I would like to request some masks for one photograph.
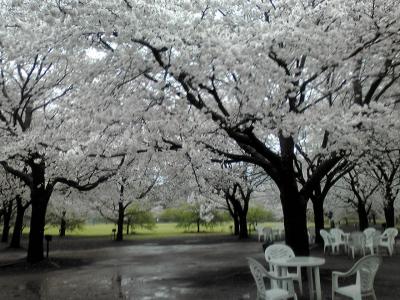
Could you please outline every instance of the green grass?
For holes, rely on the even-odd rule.
[[[183,228],[176,227],[176,223],[157,223],[155,228],[152,230],[148,230],[139,228],[135,229],[135,233],[127,236],[124,238],[131,239],[137,239],[156,238],[180,236],[195,236],[200,234],[196,232],[196,228],[192,227],[190,231],[186,232]],[[112,232],[112,229],[116,228],[114,224],[86,224],[81,229],[72,231],[67,231],[67,236],[86,237],[92,237],[111,236]],[[231,229],[232,223],[228,222],[211,228],[200,227],[201,232],[200,235],[219,234],[231,234]],[[46,226],[45,230],[45,234],[50,234],[56,236],[59,234],[58,228],[53,226]],[[258,225],[276,228],[284,225],[280,222],[267,222],[263,223],[259,223]],[[25,228],[23,232],[25,234],[29,233],[29,228]],[[308,223],[308,226],[314,227],[313,223]],[[251,234],[255,234],[253,230]]]
[[[186,232],[184,228],[178,228],[175,223],[157,223],[153,230],[148,230],[140,228],[136,228],[133,233],[125,237],[128,238],[137,239],[170,237],[179,236],[194,236],[198,235],[196,226],[189,229],[191,230]],[[112,229],[117,227],[113,224],[107,224],[104,223],[100,224],[85,224],[81,229],[77,229],[73,231],[67,231],[66,236],[86,237],[91,237],[110,236],[112,233]],[[207,234],[230,234],[232,223],[228,222],[210,228],[200,227],[200,235]],[[50,234],[55,236],[59,234],[59,228],[54,226],[46,226],[45,230],[45,234]],[[283,224],[279,222],[269,222],[267,223],[261,223],[261,225],[275,228]],[[25,228],[23,233],[28,233],[30,228]],[[124,229],[124,235],[125,233],[125,227]]]
[[[196,228],[192,227],[189,232],[186,232],[184,228],[178,228],[175,223],[157,223],[153,230],[148,230],[140,228],[135,228],[134,233],[129,235],[128,237],[137,238],[167,237],[177,236],[182,235],[197,235]],[[69,236],[93,237],[100,236],[110,236],[112,233],[112,229],[117,227],[113,224],[93,224],[95,225],[85,224],[81,229],[77,229],[73,231],[67,231],[66,235]],[[200,227],[201,234],[224,234],[230,233],[230,222],[225,224],[219,225],[212,228],[208,228]],[[59,228],[52,226],[46,226],[45,230],[45,234],[58,235],[59,233]],[[30,228],[25,228],[24,233],[28,233]],[[124,235],[126,229],[124,226]]]

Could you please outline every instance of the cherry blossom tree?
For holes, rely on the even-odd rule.
[[[369,227],[369,217],[372,212],[378,211],[382,203],[378,190],[381,184],[371,175],[371,170],[365,167],[358,166],[353,170],[351,171],[339,181],[335,187],[331,196],[330,197],[333,202],[330,206],[333,213],[333,218],[338,221],[343,212],[353,211],[357,214],[359,222],[359,230],[363,230]]]
[[[384,200],[384,207],[383,207],[386,224],[389,227],[395,227],[395,202],[398,198],[400,190],[400,153],[398,150],[394,151],[390,151],[390,149],[388,149],[382,153],[383,152],[377,152],[378,155],[374,155],[372,159],[372,171],[375,178],[380,184],[380,191],[383,196]]]
[[[1,52],[2,98],[0,110],[1,128],[8,146],[0,159],[3,168],[21,179],[32,189],[32,216],[40,207],[39,229],[43,227],[44,211],[55,184],[62,183],[84,190],[93,188],[104,181],[120,167],[127,152],[137,153],[143,144],[153,151],[164,149],[180,149],[191,157],[197,153],[192,149],[207,150],[229,161],[247,163],[260,167],[275,183],[279,190],[284,217],[286,241],[299,256],[309,254],[306,221],[307,201],[320,191],[325,192],[320,183],[339,171],[345,158],[351,162],[366,151],[363,141],[371,138],[375,129],[383,123],[390,125],[398,114],[394,113],[394,105],[398,102],[399,26],[397,20],[400,9],[394,0],[383,3],[371,0],[353,1],[291,1],[287,2],[263,1],[169,1],[92,1],[72,1],[6,2],[1,14],[5,35],[0,37]],[[313,153],[307,156],[316,159],[306,177],[298,162],[306,158],[299,149],[305,131],[312,137]],[[90,61],[84,58],[89,47],[95,47],[95,56],[103,56]],[[75,128],[67,137],[57,138],[59,131],[68,128]],[[40,250],[29,256],[32,262],[44,254]],[[74,173],[70,178],[60,177],[60,170]],[[37,243],[42,236],[39,232],[34,239]],[[95,114],[97,118],[87,119],[88,114]],[[34,199],[44,199],[39,206]]]
[[[10,244],[10,248],[20,248],[20,244],[24,222],[25,213],[30,206],[31,204],[28,193],[26,191],[25,193],[17,194],[15,198],[16,206],[16,213],[13,230],[12,238]]]
[[[213,176],[207,175],[206,180],[207,184],[211,185],[217,195],[225,201],[224,205],[219,204],[219,206],[227,209],[234,223],[234,234],[241,238],[248,238],[248,229],[247,214],[249,209],[250,201],[254,195],[254,192],[261,192],[262,188],[261,187],[264,181],[264,176],[260,177],[258,172],[251,165],[245,164],[226,164],[213,167]],[[216,202],[220,204],[220,200]]]
[[[107,184],[98,192],[96,192],[98,198],[95,205],[102,216],[106,219],[115,223],[117,227],[116,241],[123,241],[123,227],[127,222],[129,213],[128,208],[134,203],[142,203],[149,199],[149,195],[155,185],[159,180],[159,174],[151,163],[152,162],[143,160],[141,164],[133,159],[132,162],[136,162],[135,166],[127,166],[122,169],[114,179]],[[108,193],[104,191],[108,189]]]
[[[0,159],[0,164],[6,172],[16,177],[30,189],[31,215],[28,252],[28,262],[36,262],[43,259],[43,238],[47,205],[57,184],[64,184],[83,191],[94,188],[114,174],[118,166],[123,160],[123,156],[110,154],[115,149],[103,150],[114,141],[111,136],[102,134],[108,128],[108,124],[102,126],[87,118],[89,111],[82,101],[85,88],[86,78],[83,74],[85,49],[78,47],[72,55],[70,46],[74,38],[70,16],[61,5],[50,1],[39,5],[33,2],[6,2],[0,10],[2,21],[0,76],[1,101],[0,112],[1,136],[4,143]],[[35,14],[29,13],[33,9]]]
[[[19,248],[22,231],[24,215],[26,210],[30,205],[29,196],[27,190],[21,182],[2,170],[0,173],[0,189],[1,209],[3,217],[3,221],[2,242],[8,242],[9,238],[9,232],[12,226],[13,228],[12,236],[10,244],[10,248]],[[13,223],[14,216],[15,218]]]
[[[149,70],[146,76],[153,85],[153,102],[173,112],[174,118],[183,123],[189,111],[196,110],[194,122],[199,125],[193,134],[195,145],[211,148],[227,158],[260,166],[274,180],[280,191],[284,217],[286,241],[297,254],[309,254],[306,224],[306,204],[320,182],[333,170],[355,145],[348,139],[343,140],[343,131],[351,136],[364,130],[351,120],[365,115],[358,108],[350,109],[355,105],[366,105],[365,111],[374,102],[390,98],[391,88],[397,81],[398,46],[395,42],[398,30],[396,6],[370,1],[346,1],[314,2],[293,1],[281,3],[254,1],[244,3],[239,1],[225,1],[188,3],[183,1],[145,3],[141,1],[118,3],[96,2],[81,12],[84,18],[91,21],[87,31],[101,32],[102,44],[112,37],[117,45],[127,45],[144,58],[143,69]],[[297,140],[302,129],[314,132],[315,139],[328,141],[320,150],[319,162],[300,189],[298,183],[299,175],[295,165]],[[383,69],[379,77],[363,71]],[[100,28],[94,29],[95,20],[101,20]],[[222,144],[217,141],[229,139],[234,143]],[[359,82],[363,87],[362,100],[360,96]],[[121,57],[128,48],[121,46]],[[117,46],[112,52],[119,51]]]
[[[59,237],[63,237],[66,235],[66,231],[71,231],[80,228],[85,222],[87,220],[93,217],[95,213],[88,204],[87,194],[88,192],[80,192],[75,189],[71,189],[66,186],[60,186],[53,192],[51,201],[49,203],[46,215],[46,226],[54,226],[59,228]]]

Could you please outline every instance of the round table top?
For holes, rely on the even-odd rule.
[[[324,264],[325,263],[325,259],[320,257],[306,256],[298,256],[288,259],[274,259],[270,261],[273,264],[278,266],[287,267],[306,267],[319,266]]]

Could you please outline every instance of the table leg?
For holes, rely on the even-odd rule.
[[[309,289],[309,299],[312,300],[314,299],[314,289],[313,282],[312,267],[307,267],[307,273]]]
[[[288,272],[288,268],[286,267],[282,267],[281,270],[281,276],[283,277],[287,276]],[[282,287],[285,291],[286,289],[287,291],[288,287],[287,281],[283,281],[282,283]]]
[[[281,269],[281,267],[277,266],[270,265],[270,270],[272,270],[275,276],[280,277],[282,272]],[[281,288],[281,287],[278,281],[274,280],[271,280],[271,284],[273,288]]]
[[[319,267],[317,266],[315,267],[314,268],[314,276],[315,282],[316,296],[316,300],[321,300],[322,298],[321,291],[320,278]]]

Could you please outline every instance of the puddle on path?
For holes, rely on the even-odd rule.
[[[88,257],[93,255],[93,263],[79,267],[42,273],[18,274],[0,277],[0,300],[20,300],[24,299],[35,300],[92,300],[133,299],[137,300],[156,299],[175,299],[180,300],[211,299],[240,299],[239,295],[249,292],[246,285],[243,291],[243,285],[230,286],[220,288],[219,283],[221,275],[214,272],[224,266],[230,266],[232,259],[221,254],[237,245],[176,245],[163,246],[141,245],[99,251],[97,257],[95,251],[75,251],[70,253],[76,257]],[[245,252],[244,256],[251,255],[258,251],[258,243],[252,246],[248,245],[235,250]],[[211,276],[207,281],[207,286],[195,285],[200,280],[199,276]],[[243,263],[239,260],[235,260],[232,264]],[[68,252],[61,252],[62,256],[68,256]],[[237,296],[233,297],[226,297],[227,293]]]

